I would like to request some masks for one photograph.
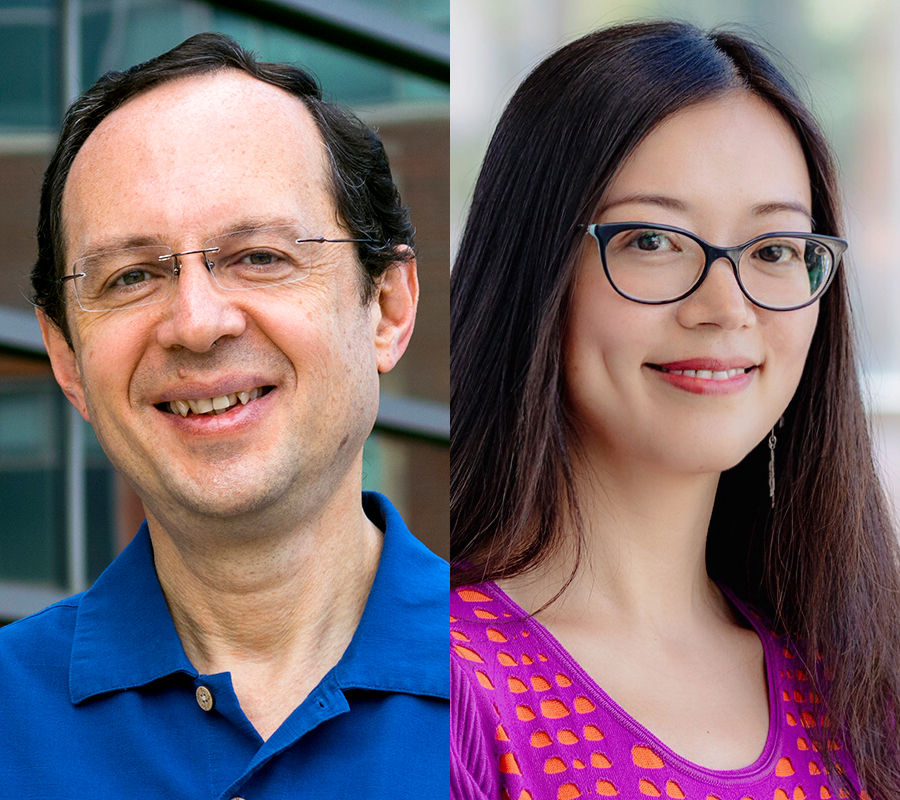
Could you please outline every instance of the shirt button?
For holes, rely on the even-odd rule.
[[[203,710],[208,712],[211,711],[214,705],[214,699],[212,694],[206,686],[200,685],[196,691],[196,697],[198,704]]]

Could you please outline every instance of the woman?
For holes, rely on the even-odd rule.
[[[562,799],[588,796],[717,798],[900,797],[900,738],[894,721],[900,700],[900,588],[897,547],[873,465],[853,356],[834,163],[815,121],[761,49],[738,36],[672,23],[626,25],[592,34],[554,53],[525,80],[502,117],[482,169],[452,278],[452,520],[454,541],[452,786],[454,798]]]

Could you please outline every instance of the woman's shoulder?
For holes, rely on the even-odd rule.
[[[482,624],[502,618],[509,610],[504,607],[503,596],[498,587],[492,583],[483,583],[475,585],[462,586],[451,589],[450,602],[451,624],[467,625],[472,624]]]
[[[744,600],[727,586],[718,583],[720,589],[736,612],[737,619],[757,633],[766,653],[766,660],[770,667],[778,666],[781,670],[799,659],[799,650],[789,634],[779,628],[770,615],[763,612],[751,601]]]

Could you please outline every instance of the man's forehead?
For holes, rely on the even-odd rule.
[[[209,115],[230,118],[233,125],[245,121],[252,121],[279,130],[286,126],[313,134],[318,133],[311,115],[302,100],[283,89],[235,69],[223,69],[215,71],[172,79],[139,94],[108,115],[89,136],[88,142],[110,135],[123,127],[133,135],[132,125],[152,136],[153,131],[166,129],[165,122],[179,120],[185,122],[195,118],[208,119]]]
[[[305,210],[313,217],[333,216],[327,152],[317,125],[303,102],[285,91],[236,70],[223,71],[176,79],[139,95],[109,115],[89,137],[73,163],[63,198],[64,225],[76,239],[70,242],[76,249],[89,243],[78,241],[77,231],[88,237],[95,223],[107,226],[120,220],[127,229],[129,213],[151,224],[157,215],[162,229],[180,214],[188,217],[228,213],[238,197],[245,197],[247,206],[241,213],[284,215],[293,198],[301,198]]]

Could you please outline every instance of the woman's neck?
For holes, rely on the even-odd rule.
[[[646,466],[616,465],[615,470],[579,469],[576,484],[584,543],[577,571],[560,598],[541,614],[543,618],[569,618],[589,614],[606,619],[613,619],[632,630],[636,628],[673,635],[678,629],[694,627],[703,617],[729,615],[727,605],[707,575],[705,563],[706,538],[719,474],[669,474],[650,471]],[[529,613],[542,608],[568,581],[577,557],[577,527],[573,520],[567,526],[562,548],[529,574],[500,582],[502,587]]]

